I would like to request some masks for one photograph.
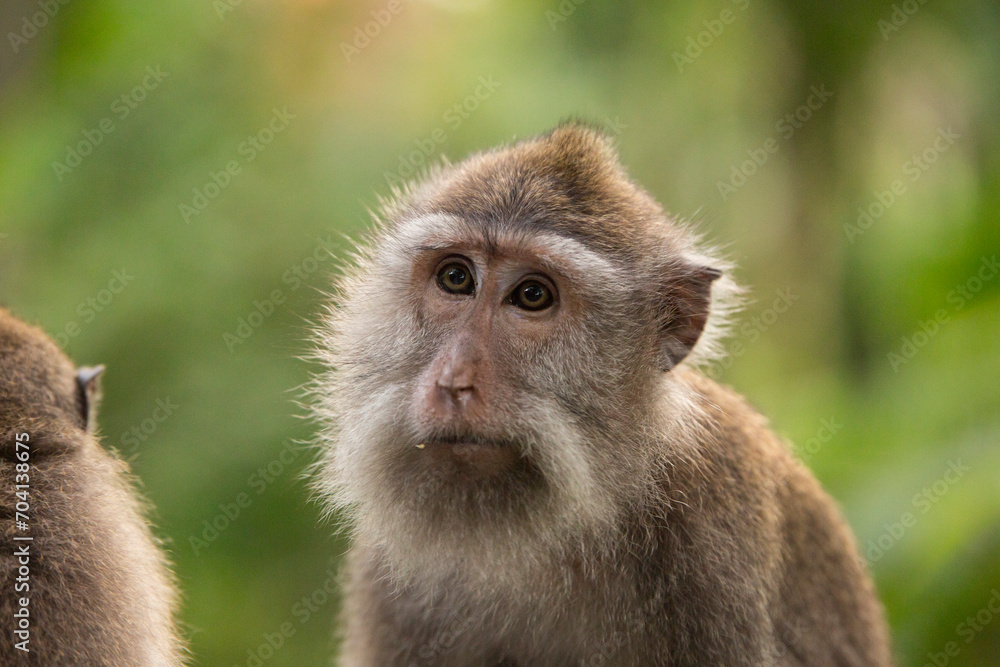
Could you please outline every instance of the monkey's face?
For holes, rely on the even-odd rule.
[[[557,404],[560,395],[575,395],[572,359],[560,358],[560,350],[576,347],[570,339],[583,333],[578,325],[587,301],[578,254],[574,259],[554,251],[556,240],[536,237],[514,242],[489,244],[472,234],[454,235],[456,224],[441,218],[434,225],[454,227],[446,240],[425,239],[414,251],[408,283],[412,301],[409,305],[422,337],[413,350],[416,372],[411,383],[406,419],[420,439],[412,453],[421,466],[468,488],[486,488],[512,476],[529,476],[537,472],[531,458],[532,442],[549,430],[554,416],[562,424],[570,421]]]
[[[333,372],[323,387],[327,415],[336,431],[326,465],[326,481],[337,505],[352,507],[359,534],[393,549],[407,564],[460,556],[488,568],[506,556],[529,558],[612,525],[621,502],[650,474],[636,421],[647,423],[640,406],[652,405],[661,369],[649,362],[655,350],[655,327],[642,325],[641,287],[622,277],[628,273],[577,241],[551,233],[510,230],[487,235],[481,227],[441,214],[400,223],[391,240],[377,245],[342,289],[346,298],[330,321]]]

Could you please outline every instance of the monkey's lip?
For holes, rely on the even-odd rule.
[[[521,456],[520,448],[510,441],[475,437],[441,437],[425,439],[416,445],[431,457],[439,462],[470,469],[482,474],[494,474],[509,469]]]
[[[425,439],[418,444],[418,448],[422,445],[426,447],[457,447],[480,448],[490,448],[513,447],[514,443],[504,440],[499,440],[474,436],[446,436],[444,437],[433,437]]]

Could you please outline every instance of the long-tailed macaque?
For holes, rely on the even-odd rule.
[[[347,559],[341,663],[346,666],[474,665],[565,666],[892,665],[883,612],[847,525],[814,478],[743,398],[698,373],[698,366],[718,356],[726,318],[736,301],[730,267],[627,176],[608,137],[574,122],[541,136],[443,166],[394,196],[343,278],[317,336],[324,369],[313,388],[325,452],[316,469],[317,486],[350,527],[353,544]]]
[[[0,568],[0,618],[4,624],[0,646],[0,664],[5,666],[60,667],[179,667],[184,653],[174,622],[177,594],[164,556],[150,532],[143,504],[137,495],[125,463],[102,448],[94,435],[100,368],[76,368],[47,335],[0,309]]]

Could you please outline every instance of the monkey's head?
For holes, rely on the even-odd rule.
[[[581,545],[608,545],[623,509],[653,494],[657,472],[670,464],[664,445],[682,457],[687,446],[683,424],[693,409],[675,368],[709,346],[710,295],[726,266],[698,249],[691,234],[669,219],[653,199],[626,176],[609,138],[573,123],[538,138],[473,156],[458,165],[442,167],[386,204],[382,219],[337,286],[336,297],[319,332],[320,356],[327,368],[313,389],[328,448],[319,469],[320,487],[334,508],[346,510],[357,537],[385,550],[396,573],[432,575],[460,567],[479,574],[523,572]]]
[[[51,437],[52,441],[70,442],[75,439],[67,437],[75,432],[94,431],[96,406],[99,399],[99,376],[104,367],[76,368],[70,360],[43,331],[16,318],[7,310],[0,308],[0,440],[5,446],[14,441],[14,432],[28,432],[34,444]]]

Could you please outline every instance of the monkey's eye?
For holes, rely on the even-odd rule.
[[[547,308],[552,305],[554,299],[552,291],[549,287],[537,280],[530,279],[524,281],[517,286],[511,294],[508,301],[519,308],[530,311],[537,311]]]
[[[470,294],[474,293],[475,285],[471,269],[465,264],[461,262],[453,261],[446,264],[440,268],[437,274],[437,281],[439,286],[446,292],[457,294]]]

